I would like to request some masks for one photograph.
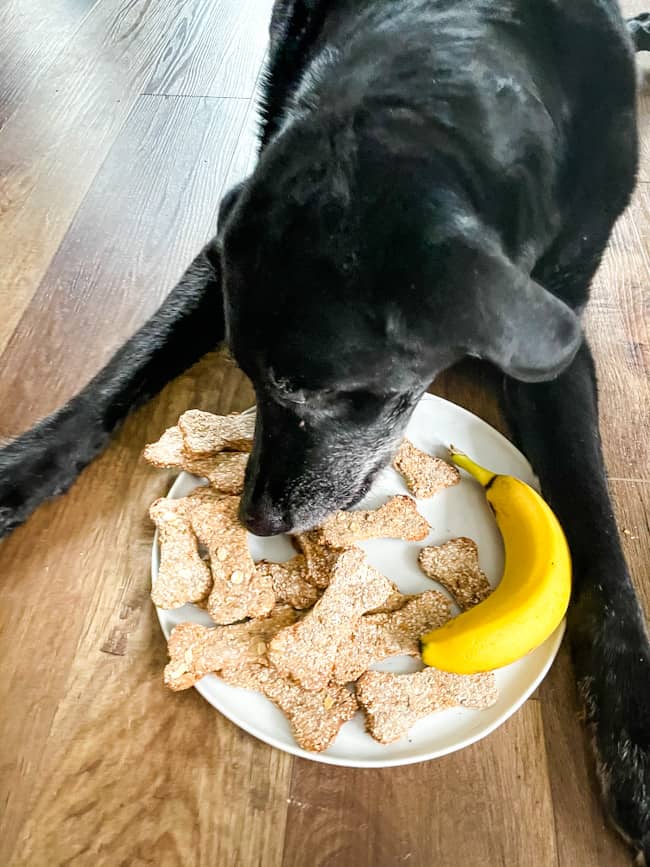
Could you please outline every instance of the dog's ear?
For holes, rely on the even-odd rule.
[[[577,316],[566,304],[538,283],[497,249],[470,253],[463,270],[468,281],[473,303],[469,304],[465,314],[464,331],[469,337],[468,352],[488,359],[512,377],[525,382],[543,381],[555,378],[572,362],[583,340],[581,325]],[[468,320],[472,315],[477,320],[473,323]]]

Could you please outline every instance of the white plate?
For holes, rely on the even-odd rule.
[[[485,737],[517,711],[546,675],[558,651],[565,628],[564,622],[545,643],[523,659],[495,672],[500,696],[495,705],[487,710],[451,709],[433,714],[417,723],[407,738],[390,745],[379,745],[365,731],[362,711],[342,728],[334,744],[324,753],[314,754],[297,747],[283,713],[260,694],[228,685],[212,674],[195,685],[200,694],[227,718],[252,735],[277,748],[301,757],[335,765],[354,767],[390,767],[429,760],[463,748]],[[422,574],[417,563],[419,548],[463,535],[473,538],[478,544],[481,565],[493,585],[499,581],[503,566],[503,549],[500,535],[480,487],[466,476],[459,485],[435,496],[432,500],[418,500],[418,508],[432,526],[431,534],[421,543],[409,543],[396,540],[376,540],[362,544],[371,563],[400,586],[404,593],[417,593],[437,586]],[[538,484],[526,459],[508,440],[478,417],[441,398],[425,395],[413,414],[406,434],[418,447],[444,458],[451,442],[490,469],[517,476],[532,485]],[[390,495],[408,493],[402,479],[393,469],[387,469],[380,475],[360,507],[376,508]],[[286,537],[267,539],[249,536],[250,546],[255,559],[285,560],[296,554]],[[209,616],[198,608],[189,605],[174,611],[157,610],[166,639],[176,624],[187,620],[212,626]],[[169,492],[172,498],[184,496],[200,482],[194,476],[182,472]],[[374,668],[403,672],[415,670],[421,666],[409,658],[397,657]],[[152,556],[152,581],[156,579],[160,559],[156,535]]]

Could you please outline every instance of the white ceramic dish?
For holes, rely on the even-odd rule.
[[[200,694],[227,718],[252,735],[277,748],[297,756],[335,765],[354,767],[390,767],[429,760],[468,746],[491,733],[517,711],[546,675],[558,651],[565,628],[564,622],[544,644],[524,659],[496,672],[499,695],[497,703],[488,710],[451,709],[434,714],[416,724],[407,738],[391,745],[381,746],[365,732],[362,712],[342,728],[334,744],[322,754],[307,753],[296,745],[284,715],[262,695],[228,685],[212,674],[195,685]],[[419,544],[392,540],[377,540],[362,544],[372,564],[397,583],[404,593],[418,593],[436,586],[421,573],[417,563],[418,550],[428,544],[438,544],[461,534],[472,538],[478,543],[481,565],[491,582],[496,584],[503,570],[503,551],[501,538],[481,488],[465,476],[460,485],[445,491],[430,500],[418,500],[418,508],[433,527],[428,538]],[[514,475],[533,485],[538,484],[526,459],[508,440],[482,420],[454,404],[427,394],[416,408],[406,434],[418,447],[444,458],[450,443],[467,452],[477,461],[498,472]],[[383,472],[360,507],[374,508],[382,504],[390,494],[408,493],[400,476],[390,468]],[[255,559],[287,560],[295,553],[287,538],[262,539],[249,536],[250,546]],[[166,639],[178,622],[191,621],[212,625],[206,613],[191,605],[174,611],[157,610]],[[200,480],[182,472],[168,494],[173,498],[185,496]],[[403,672],[416,670],[420,664],[408,658],[398,657],[374,667],[383,670]],[[160,555],[156,537],[152,555],[152,581],[156,580]]]

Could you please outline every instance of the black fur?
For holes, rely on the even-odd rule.
[[[638,51],[650,51],[650,13],[644,13],[631,20],[628,22],[631,35]]]
[[[70,402],[0,451],[0,538],[22,524],[40,503],[67,490],[84,467],[106,447],[113,432],[130,412],[156,394],[168,382],[217,345],[224,337],[223,309],[220,296],[220,262],[211,244],[189,266],[182,279],[157,312],[115,355],[108,365]]]
[[[415,403],[438,372],[468,353],[489,360],[504,371],[506,404],[512,425],[569,537],[575,563],[575,590],[570,616],[570,642],[607,808],[623,835],[650,864],[650,670],[646,630],[622,553],[606,485],[597,424],[597,387],[591,358],[579,321],[614,222],[629,200],[635,181],[637,150],[633,48],[648,48],[648,18],[641,17],[625,27],[614,0],[286,0],[274,6],[258,168],[222,204],[218,238],[201,254],[161,310],[69,405],[0,452],[0,533],[13,529],[44,499],[65,490],[125,415],[225,335],[234,354],[256,388],[258,426],[242,501],[242,516],[252,530],[264,534],[312,526],[333,509],[359,501],[377,471],[390,459]]]

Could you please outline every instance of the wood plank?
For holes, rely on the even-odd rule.
[[[167,489],[171,474],[150,469],[140,459],[141,449],[188,406],[201,406],[222,412],[242,409],[252,402],[252,393],[241,373],[222,357],[213,355],[181,377],[128,422],[108,452],[85,472],[70,494],[43,509],[0,546],[0,574],[15,578],[5,589],[1,614],[0,647],[5,675],[0,685],[0,740],[3,744],[0,772],[0,864],[26,865],[197,864],[279,865],[292,759],[246,737],[194,694],[169,695],[160,684],[165,647],[148,598],[152,528],[146,516],[149,503]],[[123,656],[106,655],[106,643],[118,633]]]
[[[615,228],[608,250],[596,279],[586,315],[586,329],[595,353],[600,389],[600,418],[605,457],[610,477],[650,480],[650,439],[647,434],[650,424],[650,287],[650,249],[646,240],[650,237],[650,185],[640,184],[632,203]]]
[[[95,544],[103,553],[103,561],[92,564],[94,579],[86,595],[84,609],[88,611],[45,746],[37,795],[10,863],[27,867],[38,864],[218,864],[273,865],[281,863],[282,838],[290,782],[291,758],[254,740],[219,715],[194,691],[178,696],[165,691],[160,676],[166,660],[165,644],[147,593],[151,529],[141,521],[142,511],[124,508],[115,497],[112,517],[117,519],[117,534],[107,514],[94,535]],[[119,481],[126,486],[131,471],[141,480],[147,471],[137,466],[137,450],[129,447],[129,455],[119,466]],[[118,654],[106,652],[107,640],[117,634],[123,639]],[[115,564],[105,557],[110,545],[124,553]],[[142,426],[131,426],[131,437],[142,436]]]
[[[259,123],[259,102],[262,84],[262,73],[263,67],[261,67],[254,94],[250,101],[248,111],[230,168],[224,188],[226,190],[248,177],[253,173],[258,160],[259,141],[258,137]]]
[[[348,770],[296,760],[290,797],[283,867],[303,867],[308,856],[310,866],[335,865],[342,867],[358,867],[406,863],[411,867],[459,867],[478,867],[502,865],[509,867],[554,867],[558,863],[540,707],[538,702],[528,701],[511,720],[485,740],[458,753],[428,763],[380,770]],[[581,861],[581,867],[592,867],[587,862]]]
[[[216,212],[249,106],[248,100],[205,100],[147,96],[140,98],[65,237],[31,303],[0,358],[0,366],[5,372],[0,382],[0,399],[5,405],[0,424],[0,435],[13,436],[64,403],[106,362],[114,350],[153,313],[202,244],[216,230]],[[27,369],[39,370],[39,376],[24,377]]]
[[[184,16],[177,20],[169,36],[168,48],[161,56],[145,89],[147,93],[251,98],[268,44],[268,32],[273,0],[197,0],[188,7]]]
[[[248,107],[247,101],[190,100],[150,97],[141,99],[85,202],[24,325],[33,328],[33,343],[16,341],[17,356],[5,355],[6,370],[18,373],[25,362],[31,367],[36,345],[44,349],[43,366],[53,354],[58,361],[40,381],[59,395],[53,406],[78,387],[80,371],[90,375],[103,359],[92,353],[108,354],[152,311],[215,224],[219,196]],[[3,724],[2,740],[16,745],[0,774],[7,789],[0,801],[6,804],[6,827],[0,829],[0,840],[12,841],[22,820],[43,752],[54,713],[64,694],[79,635],[88,631],[83,621],[96,610],[95,577],[105,576],[112,589],[120,589],[129,574],[137,574],[139,593],[148,581],[148,550],[152,533],[145,518],[149,502],[164,490],[170,474],[154,474],[155,492],[138,480],[138,455],[147,438],[154,438],[189,405],[219,404],[223,410],[237,409],[253,401],[245,380],[231,362],[213,359],[176,383],[178,401],[166,394],[160,403],[145,410],[151,432],[130,434],[102,461],[94,465],[79,486],[81,491],[40,510],[39,517],[0,546],[0,574],[21,577],[3,600],[3,654],[12,677],[3,682],[2,695],[11,710]],[[17,425],[27,426],[40,398],[35,390],[32,404],[24,391],[9,398]],[[25,598],[39,598],[42,593],[47,601],[47,612],[25,606]],[[39,653],[37,643],[29,635],[48,636],[48,656]],[[120,534],[120,552],[115,553],[115,528]],[[92,670],[96,646],[85,663]],[[8,388],[10,376],[4,375],[0,387]],[[131,447],[125,466],[124,443]],[[138,571],[129,572],[134,555]],[[119,489],[130,491],[125,503]]]
[[[66,49],[68,43],[98,0],[52,0],[45,4],[39,0],[6,0],[0,8],[0,56],[2,60],[2,75],[0,79],[0,130],[17,107],[29,98],[58,53]]]
[[[562,648],[549,675],[538,690],[542,717],[549,776],[553,800],[559,867],[629,867],[630,853],[606,821],[599,797],[592,756],[588,748],[584,729],[580,721],[575,682],[566,644]]]
[[[650,624],[650,562],[648,556],[650,549],[650,483],[643,483],[618,480],[610,480],[610,488],[626,557],[638,593],[645,612],[646,622]]]
[[[98,3],[86,18],[76,37],[55,59],[35,89],[0,129],[0,163],[3,169],[0,227],[4,248],[12,250],[12,256],[0,258],[0,305],[4,313],[0,325],[0,352],[4,349],[95,175],[151,73],[152,67],[167,46],[167,34],[193,0],[153,0],[145,5],[139,0]]]

